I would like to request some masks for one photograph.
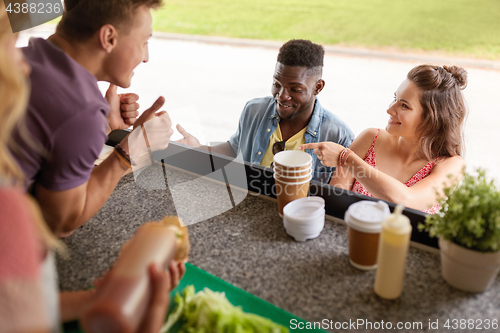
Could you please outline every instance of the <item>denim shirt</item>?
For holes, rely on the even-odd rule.
[[[275,102],[273,97],[265,97],[251,100],[245,106],[241,114],[237,131],[228,141],[237,155],[241,155],[244,161],[256,164],[260,163],[267,149],[271,135],[274,133],[280,120],[280,118],[276,110]],[[316,97],[316,104],[310,121],[304,135],[305,143],[314,143],[326,141],[330,141],[349,147],[354,139],[354,135],[350,128],[339,118],[330,112],[324,109]],[[311,148],[306,150],[313,158],[313,179],[325,183],[329,182],[334,168],[323,166]]]

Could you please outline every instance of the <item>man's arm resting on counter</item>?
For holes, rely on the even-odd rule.
[[[65,236],[84,224],[100,210],[110,196],[120,179],[130,169],[114,154],[112,154],[99,165],[94,168],[89,179],[86,183],[75,188],[63,191],[55,191],[49,190],[38,184],[35,189],[35,197],[40,206],[46,221],[49,226],[54,233],[59,236],[64,234]]]

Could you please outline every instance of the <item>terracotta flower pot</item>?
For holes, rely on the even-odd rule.
[[[454,287],[464,291],[475,292],[482,292],[488,289],[492,284],[500,269],[500,251],[494,252],[480,252],[463,247],[440,237],[439,243],[441,258],[442,273],[443,277],[448,283]]]

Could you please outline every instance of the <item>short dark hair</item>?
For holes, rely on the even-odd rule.
[[[57,32],[68,38],[79,42],[83,42],[89,39],[105,24],[111,24],[118,28],[125,28],[128,26],[135,9],[143,5],[155,9],[162,5],[162,0],[64,0],[66,11],[63,16],[57,27]]]
[[[278,62],[286,66],[306,67],[309,69],[313,70],[314,74],[321,74],[321,70],[323,66],[324,52],[323,46],[314,43],[309,40],[299,39],[292,39],[281,46],[277,59]]]
[[[419,90],[420,98],[420,102],[423,108],[423,118],[417,129],[419,136],[420,149],[417,153],[423,158],[430,160],[438,157],[463,156],[463,127],[467,112],[467,108],[463,96],[462,91],[467,85],[467,72],[463,68],[456,66],[443,66],[421,65],[415,67],[408,73],[407,78],[416,85]]]

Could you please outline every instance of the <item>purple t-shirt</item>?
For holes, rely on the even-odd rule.
[[[16,159],[23,171],[27,181],[26,188],[36,182],[49,190],[62,191],[74,188],[87,182],[96,160],[101,151],[106,140],[107,117],[109,106],[97,86],[97,79],[88,71],[51,42],[38,38],[32,38],[23,52],[26,59],[31,66],[31,94],[25,121],[29,138],[23,138],[20,131],[13,134],[21,153],[14,153]],[[30,138],[34,140],[35,146],[29,143]]]

